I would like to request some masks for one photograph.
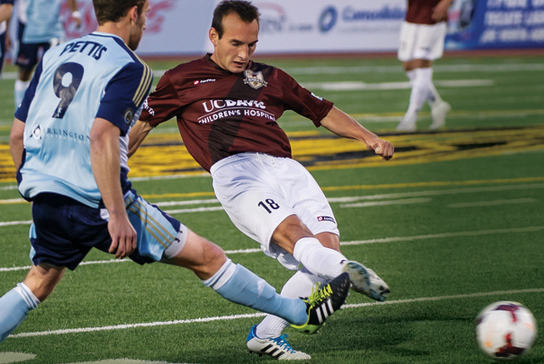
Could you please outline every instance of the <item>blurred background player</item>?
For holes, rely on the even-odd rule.
[[[434,130],[445,125],[446,117],[451,108],[450,104],[442,100],[435,87],[432,80],[433,73],[432,66],[432,61],[441,58],[443,54],[447,25],[448,10],[454,0],[408,0],[408,6],[404,22],[402,23],[400,35],[400,44],[398,52],[398,57],[410,81],[411,91],[408,109],[396,129],[405,132],[415,131],[418,114],[426,101],[431,109],[432,123],[429,129]]]
[[[15,82],[14,91],[14,99],[16,108],[19,105],[29,84],[34,68],[37,64],[42,54],[50,48],[55,46],[65,41],[64,19],[61,15],[61,6],[64,0],[17,0],[17,38],[18,42],[15,58],[15,63],[18,67],[18,78]],[[76,22],[78,29],[81,25],[81,15],[78,9],[76,0],[65,0],[71,12],[71,19]]]
[[[5,56],[7,51],[7,47],[8,37],[7,37],[9,25],[9,21],[12,15],[13,7],[14,0],[0,0],[0,77],[2,72]]]
[[[97,31],[47,51],[37,66],[35,74],[20,106],[16,111],[10,136],[11,155],[18,172],[18,189],[24,198],[32,202],[32,224],[30,230],[32,266],[24,280],[0,298],[0,343],[26,318],[29,311],[34,309],[50,295],[62,278],[66,269],[74,270],[93,247],[112,254],[119,259],[128,257],[140,264],[160,262],[186,268],[194,272],[204,285],[211,288],[227,300],[282,317],[302,330],[318,330],[328,316],[343,304],[349,289],[349,275],[345,272],[306,300],[281,296],[268,283],[240,265],[234,264],[217,245],[198,235],[139,196],[128,179],[127,152],[129,130],[139,116],[153,80],[151,69],[134,54],[145,29],[149,6],[148,0],[92,0],[99,25]]]
[[[360,141],[362,145],[386,160],[392,158],[394,151],[392,144],[380,138],[328,101],[311,93],[285,72],[275,67],[250,60],[258,43],[259,23],[259,10],[248,1],[223,1],[215,9],[209,36],[214,52],[194,61],[182,64],[166,72],[145,104],[140,121],[136,124],[130,137],[131,154],[152,127],[177,116],[178,127],[187,150],[203,168],[211,173],[215,194],[236,227],[259,244],[265,254],[276,259],[287,269],[297,271],[283,287],[282,296],[309,295],[317,284],[325,284],[345,271],[349,272],[353,289],[379,301],[384,301],[390,291],[386,283],[372,270],[357,262],[348,260],[340,251],[339,231],[332,209],[317,182],[303,166],[292,158],[289,139],[277,122],[285,110],[293,110],[311,120],[316,127],[321,126],[338,135]],[[288,324],[284,319],[270,315],[250,329],[247,345],[251,352],[270,355],[283,360],[309,360],[310,355],[293,349],[281,334]]]

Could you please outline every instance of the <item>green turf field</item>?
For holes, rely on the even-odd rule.
[[[394,129],[408,104],[409,90],[399,63],[393,58],[308,59],[263,59],[283,68],[317,94],[331,100],[370,129],[395,143],[397,154],[387,163],[365,151],[360,144],[336,138],[293,113],[286,113],[280,121],[292,139],[295,157],[308,166],[330,199],[340,227],[343,254],[372,268],[390,285],[392,292],[384,305],[352,292],[343,309],[335,314],[317,335],[307,337],[288,328],[289,340],[293,347],[313,355],[312,363],[372,364],[383,363],[491,363],[474,342],[474,318],[485,305],[500,300],[516,300],[526,305],[544,328],[544,251],[542,247],[544,228],[544,62],[537,56],[465,57],[448,56],[436,63],[434,77],[438,91],[453,107],[444,130],[429,132],[429,108],[423,109],[417,133],[397,134]],[[107,363],[250,363],[273,362],[272,358],[249,355],[244,344],[250,327],[261,320],[261,314],[223,300],[188,271],[158,264],[141,267],[127,261],[112,261],[109,255],[93,251],[76,271],[67,273],[58,288],[0,347],[0,363],[24,362],[33,364],[98,362]],[[133,182],[139,192],[200,234],[220,244],[234,261],[245,265],[280,289],[290,274],[276,262],[262,254],[255,243],[237,231],[214,199],[210,179],[184,152],[173,121],[156,128],[131,162]],[[28,266],[30,206],[18,198],[8,145],[13,109],[13,67],[6,67],[0,86],[0,289],[1,295],[23,279]],[[533,349],[520,363],[544,363],[544,343],[538,337]],[[149,62],[157,74],[175,63]]]

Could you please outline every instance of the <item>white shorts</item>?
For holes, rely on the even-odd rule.
[[[297,269],[299,264],[292,256],[278,246],[270,243],[273,232],[284,219],[291,215],[297,215],[313,234],[328,232],[339,235],[338,227],[331,208],[321,189],[311,174],[298,162],[289,158],[280,158],[258,153],[241,153],[224,159],[214,164],[211,169],[215,194],[226,212],[236,227],[245,234],[261,244],[261,249],[269,256],[276,258],[286,267],[293,270]]]
[[[398,53],[398,59],[403,62],[416,59],[431,60],[435,60],[442,57],[444,48],[444,43],[447,27],[447,22],[441,22],[433,25],[429,25],[409,23],[404,21],[401,26],[400,37],[400,43]]]

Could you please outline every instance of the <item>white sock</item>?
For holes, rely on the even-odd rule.
[[[317,282],[325,283],[325,280],[311,273],[307,269],[303,268],[296,272],[285,284],[282,289],[281,294],[283,296],[293,298],[311,296],[313,288]],[[285,328],[289,323],[285,320],[277,316],[271,315],[267,315],[256,328],[256,335],[260,338],[275,338],[280,336]]]
[[[304,266],[310,272],[320,277],[331,280],[342,274],[343,263],[347,261],[346,257],[336,250],[324,247],[317,238],[310,237],[299,239],[295,244],[293,254],[294,258]]]
[[[432,84],[432,68],[418,68],[413,70],[412,88],[410,97],[410,101],[408,109],[406,113],[408,115],[417,115],[426,101],[432,96],[431,88]]]
[[[26,81],[16,80],[15,82],[14,89],[14,93],[15,107],[18,108],[24,97],[24,95],[30,83],[30,81]]]
[[[427,100],[430,107],[432,108],[439,104],[441,104],[443,101],[435,87],[433,83],[431,81],[430,86],[430,95],[428,99]]]
[[[409,71],[405,71],[405,73],[409,80],[411,86],[412,84],[413,86],[413,82],[415,75],[415,69]]]

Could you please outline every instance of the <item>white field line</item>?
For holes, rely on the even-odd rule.
[[[0,200],[0,204],[11,204],[24,203],[27,201],[22,198],[17,198],[13,199],[8,199]]]
[[[177,201],[170,201],[153,203],[156,205],[160,207],[167,206],[175,206],[188,205],[205,204],[218,203],[218,199],[212,198],[214,199],[198,200]]]
[[[255,313],[253,314],[245,314],[192,319],[129,324],[104,326],[100,327],[79,328],[55,330],[36,332],[25,332],[9,336],[8,339],[43,336],[70,334],[75,334],[91,332],[119,330],[147,327],[153,327],[207,322],[222,321],[228,321],[240,319],[263,317],[265,313]],[[507,296],[519,294],[544,293],[544,288],[532,288],[534,289],[511,290],[483,292],[468,294],[438,296],[396,300],[392,300],[381,303],[376,302],[356,304],[348,304],[343,306],[342,309],[350,309],[366,307],[375,307],[400,304],[431,302],[448,300],[465,299],[492,296]]]
[[[462,65],[433,65],[434,72],[450,72],[454,73],[463,72],[476,72],[481,73],[486,72],[490,73],[495,72],[511,71],[511,72],[544,71],[544,63],[536,63],[532,64],[514,64],[492,65],[474,65],[470,64]],[[323,67],[285,68],[287,72],[294,74],[339,74],[348,73],[352,74],[357,73],[402,73],[401,66],[366,66],[344,67]]]
[[[0,227],[18,225],[30,225],[32,222],[32,220],[26,220],[24,221],[16,221],[4,222],[0,222]]]
[[[496,206],[512,204],[521,204],[537,202],[539,200],[532,198],[522,198],[518,199],[514,199],[504,200],[506,199],[499,200],[487,201],[483,201],[464,203],[457,203],[448,205],[447,207],[454,208],[478,207],[489,206]]]
[[[528,227],[500,229],[489,229],[476,231],[456,232],[434,234],[410,236],[408,237],[394,237],[363,240],[343,242],[340,244],[343,246],[358,245],[380,243],[399,242],[404,241],[406,242],[411,241],[431,239],[451,238],[456,237],[476,236],[500,234],[536,232],[544,230],[544,226],[530,226]]]
[[[213,207],[206,207],[187,209],[168,210],[164,210],[165,213],[172,214],[190,213],[199,212],[221,211],[224,209],[220,206],[217,206]]]
[[[544,183],[534,183],[532,184],[523,184],[498,186],[476,187],[436,190],[432,190],[413,192],[381,194],[362,196],[334,197],[328,198],[329,203],[345,203],[354,202],[362,200],[376,200],[383,199],[406,198],[422,196],[431,196],[457,194],[470,193],[504,191],[515,190],[538,189],[544,188]],[[217,199],[212,199],[156,202],[154,204],[158,206],[172,206],[193,205],[219,203]],[[7,204],[17,202],[23,202],[26,200],[20,199],[8,199],[4,200],[0,200],[0,204]]]
[[[431,196],[485,192],[490,192],[514,190],[539,189],[544,188],[544,184],[523,184],[519,185],[480,187],[423,191],[402,193],[380,194],[365,196],[338,197],[334,198],[328,198],[329,203],[347,203],[365,200],[393,199],[398,198],[408,198],[422,196]],[[218,203],[217,199],[208,199],[204,200],[170,201],[154,203],[161,206],[195,205],[207,203]],[[212,207],[208,207],[188,209],[165,210],[166,213],[175,214],[200,212],[215,211],[223,209],[217,205]],[[30,225],[32,221],[20,221],[0,222],[0,227],[18,225]],[[0,200],[0,205],[7,202],[12,200]]]
[[[407,199],[393,200],[385,201],[363,202],[340,205],[341,208],[354,208],[367,207],[380,206],[395,205],[408,204],[427,203],[433,200],[430,198],[410,198],[412,199]]]
[[[17,189],[17,185],[10,185],[1,187],[0,186],[0,190],[15,190]]]
[[[133,182],[140,181],[160,180],[177,179],[181,179],[199,177],[208,177],[212,178],[210,174],[206,172],[201,172],[203,173],[189,174],[180,174],[161,176],[139,177],[130,177],[130,181],[135,181]],[[171,131],[171,133],[177,133],[178,129],[176,128],[176,129]],[[162,133],[166,133],[166,129],[165,131],[163,128]]]
[[[131,262],[132,260],[128,259],[113,259],[109,260],[89,261],[83,262],[79,264],[79,266],[92,265],[101,264],[122,263],[127,262]],[[23,270],[28,270],[32,267],[29,265],[30,266],[10,267],[0,268],[0,272],[18,271]]]
[[[529,227],[498,229],[491,229],[474,231],[454,232],[434,234],[425,235],[407,236],[392,237],[353,241],[341,242],[340,246],[349,246],[369,244],[379,243],[400,242],[407,242],[420,240],[435,239],[458,237],[475,236],[502,234],[518,233],[535,232],[544,230],[544,226],[529,226]],[[261,249],[255,248],[251,249],[227,250],[224,253],[228,255],[239,254],[247,254],[261,252]],[[114,263],[130,262],[130,259],[117,260],[113,259],[111,260],[93,261],[83,262],[79,265],[107,264]],[[0,268],[0,273],[2,272],[26,270],[30,269],[31,266],[23,266],[19,267],[8,267]]]
[[[515,72],[544,71],[544,64],[540,63],[531,63],[529,64],[508,64],[488,65],[482,64],[476,65],[472,64],[460,65],[433,65],[433,69],[438,72],[499,72],[508,71]],[[402,73],[402,67],[400,65],[386,66],[366,66],[344,67],[285,67],[286,71],[293,74],[331,74],[354,73]],[[8,80],[17,78],[17,72],[4,72],[2,78]],[[152,72],[154,76],[159,78],[167,71],[159,69]]]
[[[371,195],[365,196],[345,197],[328,198],[328,201],[332,203],[347,203],[365,200],[378,200],[383,199],[406,198],[425,196],[434,196],[458,194],[507,191],[517,190],[538,189],[544,188],[544,183],[538,183],[534,184],[526,184],[514,185],[498,186],[478,187],[437,190],[431,190],[412,192],[381,194]]]
[[[309,89],[318,89],[330,91],[348,91],[371,90],[397,90],[410,89],[412,85],[408,82],[392,82],[372,83],[368,83],[360,81],[341,81],[336,82],[305,83],[303,86]],[[484,87],[492,86],[496,83],[492,80],[454,80],[450,81],[435,81],[434,84],[439,87],[447,88],[460,87]]]

